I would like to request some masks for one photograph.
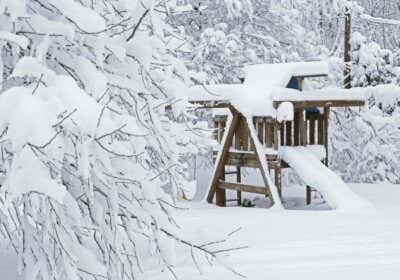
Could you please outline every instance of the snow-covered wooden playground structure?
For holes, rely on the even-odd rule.
[[[349,209],[358,208],[366,203],[354,195],[338,175],[328,169],[328,138],[330,109],[336,107],[348,107],[361,106],[365,104],[364,98],[349,90],[331,89],[313,90],[305,87],[305,80],[309,78],[326,77],[329,71],[328,65],[323,62],[305,62],[297,63],[254,65],[246,68],[246,77],[243,84],[228,85],[196,86],[191,89],[190,101],[202,107],[211,108],[229,108],[229,114],[218,114],[214,115],[215,137],[219,144],[215,159],[215,166],[208,193],[207,200],[210,204],[216,197],[216,205],[227,206],[226,190],[236,190],[238,206],[242,201],[242,192],[256,193],[269,196],[274,208],[281,208],[282,185],[281,172],[285,167],[294,169],[307,186],[307,203],[311,203],[311,187],[320,192],[331,207],[337,209]],[[259,169],[265,186],[255,186],[242,183],[241,169],[246,167]],[[225,180],[227,174],[236,175],[236,182],[229,182]],[[235,171],[227,170],[225,166],[235,166]]]

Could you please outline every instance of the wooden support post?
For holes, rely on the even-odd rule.
[[[279,129],[279,124],[276,120],[274,123],[273,130],[274,139],[273,146],[275,151],[278,151],[279,147],[279,141],[278,137]],[[284,133],[281,131],[281,138],[284,138]],[[285,126],[282,127],[281,125],[281,129]]]
[[[257,118],[256,121],[256,126],[258,134],[258,138],[261,144],[262,142],[262,145],[264,141],[263,137],[264,139],[264,122],[263,118]]]
[[[237,183],[241,183],[241,168],[239,165],[237,168],[236,166],[236,171],[237,171],[236,175],[236,179]],[[237,191],[237,202],[238,206],[240,206],[242,202],[242,195],[241,191]]]
[[[292,121],[287,121],[286,124],[286,145],[288,146],[292,146]]]
[[[214,124],[213,139],[215,139],[219,144],[219,136],[218,138],[219,132],[219,122],[215,120],[214,119]]]
[[[227,118],[224,118],[222,121],[222,127],[221,138],[221,142],[225,133]]]
[[[220,119],[218,122],[218,143],[221,143],[223,136],[223,131],[222,122]]]
[[[279,127],[280,133],[280,145],[282,146],[286,145],[285,136],[285,124],[286,123],[282,122]]]
[[[309,205],[311,204],[311,196],[312,192],[310,187],[308,185],[306,188],[306,204]]]
[[[279,195],[282,199],[282,191],[281,174],[281,169],[279,164],[278,166],[276,166],[274,170],[275,174],[275,185],[277,186]]]
[[[298,144],[305,146],[307,145],[307,128],[305,116],[305,110],[301,109],[299,113],[299,125],[300,143]]]
[[[329,146],[329,137],[328,132],[329,128],[329,124],[330,108],[331,104],[328,103],[324,108],[324,144],[326,153],[325,158],[325,165],[328,166],[329,166],[329,154],[328,150]]]
[[[296,111],[298,112],[294,112],[294,136],[294,146],[299,146],[300,135],[299,131],[300,113],[301,112]]]
[[[237,137],[236,138],[237,141],[236,146],[235,148],[241,150],[248,151],[249,149],[249,133],[247,128],[246,121],[245,117],[240,114],[238,126],[236,130]]]
[[[216,157],[219,159],[214,170],[214,173],[210,185],[209,192],[207,198],[208,203],[212,203],[215,192],[220,193],[218,194],[217,203],[223,204],[221,200],[226,200],[225,194],[221,192],[217,191],[218,181],[223,178],[225,169],[225,164],[229,151],[230,146],[231,146],[234,134],[238,126],[240,117],[238,111],[232,111],[233,116],[232,121],[228,130],[224,136],[222,146],[218,156]]]
[[[226,191],[225,189],[217,188],[215,194],[216,192],[216,205],[218,206],[225,207],[226,205]]]
[[[273,138],[274,140],[273,131],[273,124],[267,120],[266,119],[265,126],[265,139],[266,147],[269,148],[273,147]]]
[[[224,189],[218,189],[217,187],[216,192],[216,205],[218,206],[225,207],[226,205],[226,190]],[[224,164],[223,171],[223,172],[220,177],[221,180],[225,181],[226,177],[226,167]]]
[[[308,137],[309,139],[308,133],[309,135],[308,130],[308,121],[306,117],[306,112],[305,109],[303,115],[304,119],[304,123],[303,138],[303,145],[306,146],[307,146],[308,142]]]
[[[315,122],[316,120],[314,115],[312,115],[312,117],[311,115],[309,119],[310,121],[310,126],[309,130],[310,132],[309,143],[310,145],[314,145],[315,143]]]
[[[300,119],[299,117],[300,123],[300,145],[307,146],[307,122],[305,110],[301,110],[300,113]],[[311,190],[309,186],[306,186],[306,201],[307,205],[311,203]]]
[[[318,145],[324,145],[323,130],[324,132],[323,125],[323,115],[319,115],[318,118]]]

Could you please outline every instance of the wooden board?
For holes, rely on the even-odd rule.
[[[229,152],[226,158],[226,162],[225,164],[229,166],[239,166],[244,167],[259,168],[260,164],[255,153],[245,153]],[[265,155],[267,161],[277,161],[278,157],[277,155]]]
[[[269,189],[265,187],[261,187],[243,184],[237,183],[227,182],[223,181],[219,181],[218,185],[218,189],[230,190],[234,190],[236,191],[253,193],[260,194],[269,195],[270,193]]]

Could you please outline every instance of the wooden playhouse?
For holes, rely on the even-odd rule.
[[[337,176],[327,169],[329,151],[328,147],[329,117],[331,108],[340,107],[363,106],[365,102],[363,98],[349,91],[333,89],[314,90],[310,88],[305,88],[305,79],[325,77],[328,75],[328,65],[323,62],[305,62],[299,63],[254,65],[246,68],[246,77],[243,84],[231,85],[196,86],[191,89],[190,98],[191,102],[207,108],[229,108],[229,114],[216,114],[213,119],[216,130],[214,137],[219,142],[218,150],[215,155],[215,166],[209,189],[207,200],[210,204],[216,196],[216,204],[220,206],[227,206],[226,191],[232,190],[237,192],[237,202],[239,206],[242,201],[241,192],[247,192],[261,194],[268,196],[275,207],[281,207],[282,186],[281,173],[282,169],[291,167],[300,174],[307,185],[306,200],[308,205],[311,201],[311,187],[315,188],[328,196],[332,189],[324,181],[317,176],[313,176],[313,171],[317,174],[321,173],[337,181],[337,185],[344,185]],[[255,186],[243,184],[241,171],[244,167],[260,169],[264,184],[263,186]],[[227,174],[236,175],[235,182],[224,180]],[[235,166],[234,170],[227,171],[226,166]]]

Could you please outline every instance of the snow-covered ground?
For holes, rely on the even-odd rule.
[[[178,213],[177,220],[194,240],[217,239],[237,229],[240,229],[230,236],[224,247],[248,246],[248,248],[228,253],[226,260],[232,268],[252,280],[277,279],[299,280],[306,279],[323,279],[327,280],[352,279],[368,280],[377,279],[400,279],[400,186],[385,184],[378,185],[356,184],[351,186],[353,191],[372,202],[376,208],[376,211],[360,214],[341,213],[334,211],[311,211],[299,210],[271,211],[260,208],[251,208],[233,207],[221,208],[201,202],[185,204],[191,209]],[[179,279],[242,279],[217,264],[211,266],[199,259],[203,274],[199,274],[189,255],[179,257],[176,264],[176,271]],[[170,275],[163,273],[148,273],[149,279],[170,279]],[[299,197],[291,197],[292,204],[304,199]],[[321,207],[314,203],[314,208]],[[306,209],[299,204],[299,208]]]
[[[311,207],[304,206],[304,195],[303,188],[293,188],[285,193],[289,197],[284,204],[292,210],[272,211],[262,208],[252,208],[232,207],[222,208],[202,202],[185,203],[181,205],[190,209],[178,212],[176,217],[177,221],[187,233],[190,239],[200,242],[225,238],[234,231],[223,246],[227,248],[247,246],[247,248],[223,254],[225,263],[252,280],[278,279],[283,280],[323,279],[328,280],[351,279],[370,280],[374,279],[395,280],[400,279],[400,186],[385,184],[378,185],[364,184],[350,185],[353,191],[372,202],[377,211],[360,214],[347,214],[329,210],[320,200],[316,199]],[[189,254],[178,254],[175,268],[178,278],[184,280],[208,280],[243,279],[218,264],[209,265],[201,255],[197,254],[198,262],[202,269],[202,274],[199,273]],[[0,248],[0,279],[16,279],[16,257],[3,243]],[[144,279],[159,280],[173,279],[169,272],[146,272]]]
[[[17,262],[16,257],[14,252],[11,247],[6,244],[5,244],[3,239],[0,239],[0,279],[8,280],[12,280],[17,279],[17,270],[16,272]]]

